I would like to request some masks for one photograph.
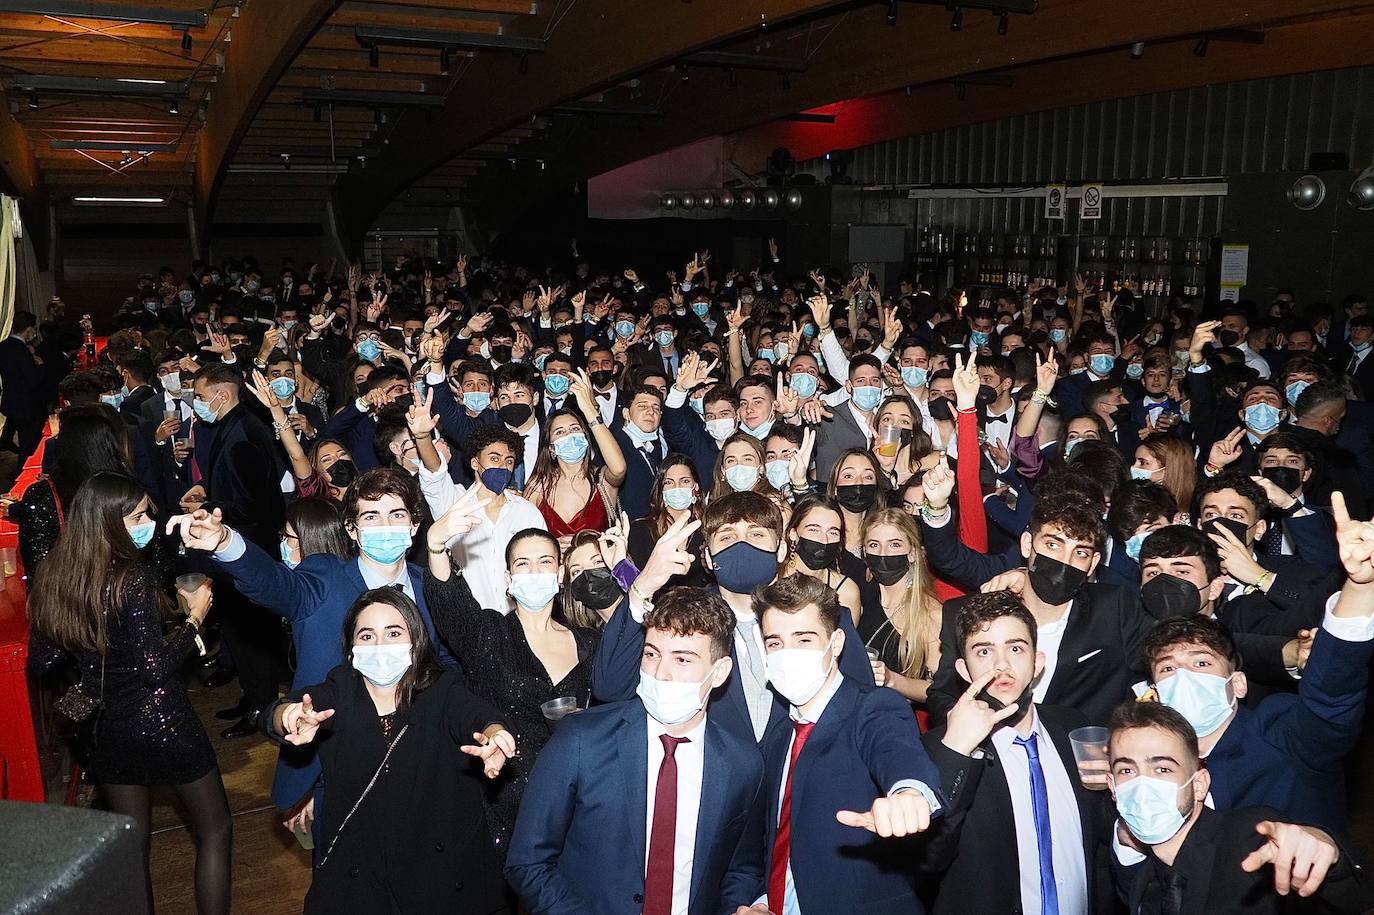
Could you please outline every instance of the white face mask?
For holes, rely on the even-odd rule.
[[[710,680],[715,668],[714,664],[704,681],[698,682],[663,681],[642,670],[637,692],[649,715],[664,726],[674,726],[689,720],[703,708],[707,699],[701,689],[702,685]]]
[[[160,380],[165,391],[169,394],[175,395],[180,393],[182,389],[180,376],[180,372],[171,372],[162,376]]]
[[[830,664],[824,666],[822,662],[825,653],[834,647],[833,635],[827,649],[793,648],[780,649],[766,655],[766,673],[768,682],[794,706],[800,707],[810,701],[821,690],[835,663],[835,654],[832,653]]]
[[[411,643],[394,643],[381,645],[355,645],[352,649],[352,666],[373,685],[379,687],[391,686],[399,681],[411,665]]]
[[[1181,784],[1154,777],[1140,776],[1115,787],[1117,812],[1131,833],[1142,842],[1149,845],[1161,844],[1176,835],[1186,821],[1186,815],[1178,809],[1178,796],[1180,791],[1192,783],[1197,773]]]
[[[736,432],[736,420],[726,417],[705,421],[704,425],[707,432],[718,444],[723,442]]]

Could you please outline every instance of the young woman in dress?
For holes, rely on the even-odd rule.
[[[876,683],[893,688],[912,701],[923,703],[939,659],[939,636],[942,620],[941,601],[937,598],[926,564],[917,527],[910,515],[900,508],[883,508],[871,512],[865,520],[862,531],[864,559],[872,579],[879,584],[879,612],[868,612],[856,622],[856,628],[870,651]]]

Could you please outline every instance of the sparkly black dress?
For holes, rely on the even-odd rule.
[[[195,781],[216,768],[217,761],[207,735],[190,702],[179,668],[196,650],[194,625],[188,622],[177,627],[170,640],[164,640],[161,611],[148,573],[133,574],[120,601],[107,614],[108,654],[103,658],[93,650],[75,653],[83,691],[93,697],[103,697],[103,708],[78,725],[90,768],[100,782],[121,785],[180,785]],[[37,631],[31,632],[29,669],[45,673],[70,656]]]
[[[20,556],[26,576],[31,582],[39,565],[52,549],[62,529],[60,511],[52,484],[46,479],[39,479],[26,488],[20,501],[10,504],[7,518],[18,526],[18,541]]]
[[[462,575],[455,570],[447,582],[425,576],[425,597],[438,633],[462,664],[470,691],[496,705],[514,735],[519,756],[507,762],[500,779],[485,784],[488,819],[497,853],[503,862],[529,772],[551,733],[539,707],[548,700],[573,695],[581,709],[589,705],[592,660],[600,632],[568,625],[577,644],[578,664],[556,685],[529,646],[515,610],[507,615],[479,607]]]

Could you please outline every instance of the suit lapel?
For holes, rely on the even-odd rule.
[[[1175,865],[1186,881],[1184,889],[1183,915],[1207,915],[1207,906],[1212,876],[1216,862],[1215,828],[1222,821],[1214,812],[1205,809],[1184,842]]]
[[[710,869],[710,848],[718,841],[728,813],[728,789],[731,767],[729,739],[724,730],[708,716],[703,738],[703,773],[693,858],[690,898],[694,900],[700,897],[702,876]]]
[[[628,703],[617,736],[618,769],[623,779],[623,795],[628,801],[625,808],[628,819],[628,834],[632,837],[631,860],[641,872],[646,859],[647,769],[647,715],[639,702]]]
[[[792,810],[804,809],[803,795],[809,767],[806,763],[820,753],[835,740],[851,715],[856,702],[858,689],[854,683],[841,675],[840,687],[826,706],[803,747],[797,761],[797,771],[792,778]]]
[[[1081,592],[1073,600],[1065,622],[1065,627],[1058,651],[1054,675],[1046,692],[1044,702],[1048,704],[1055,704],[1062,693],[1064,684],[1068,682],[1077,665],[1080,651],[1088,641],[1085,637],[1090,625],[1089,615],[1085,606],[1080,609],[1080,604],[1086,604],[1086,599]]]

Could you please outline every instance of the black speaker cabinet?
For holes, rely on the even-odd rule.
[[[54,805],[0,801],[0,913],[7,915],[34,915],[50,913],[65,915],[145,915],[151,910],[146,895],[141,848],[130,818],[104,812]]]

